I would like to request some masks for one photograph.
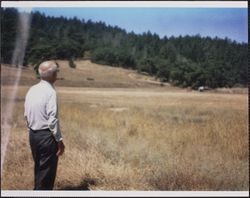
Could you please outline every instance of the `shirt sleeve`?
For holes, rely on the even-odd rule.
[[[25,97],[24,107],[23,105],[24,109],[24,118],[27,119],[27,110],[26,103],[26,99]]]
[[[26,124],[27,128],[29,128],[28,122],[28,118],[27,115],[28,117],[27,112],[27,107],[25,106],[27,106],[26,102],[26,98],[25,97],[24,108],[24,117]]]
[[[47,108],[48,122],[48,126],[50,130],[54,136],[57,142],[62,140],[62,136],[61,134],[59,122],[58,117],[58,110],[57,99],[56,92],[53,92],[47,104]]]

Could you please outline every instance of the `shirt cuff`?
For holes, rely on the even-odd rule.
[[[52,133],[54,137],[57,142],[61,141],[63,139],[60,131],[56,131],[58,132],[52,132]]]
[[[63,140],[62,136],[59,140],[55,140],[58,142],[62,141]]]

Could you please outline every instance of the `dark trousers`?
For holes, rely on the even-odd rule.
[[[53,188],[56,175],[57,166],[58,158],[56,154],[58,147],[57,143],[49,129],[45,130],[34,131],[30,129],[29,136],[30,144],[33,158],[35,163],[34,170],[35,183],[34,190],[52,190]]]

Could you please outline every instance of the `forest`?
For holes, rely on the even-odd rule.
[[[247,86],[248,80],[248,43],[239,43],[228,38],[220,38],[202,37],[198,34],[194,36],[187,35],[178,37],[168,36],[161,38],[157,34],[146,31],[140,35],[133,32],[129,32],[117,26],[110,26],[101,21],[97,22],[77,18],[55,17],[48,16],[39,12],[31,12],[31,19],[30,35],[24,58],[24,66],[31,65],[35,70],[41,61],[49,59],[59,59],[68,60],[70,67],[75,68],[74,60],[79,59],[89,59],[93,62],[114,67],[121,67],[135,70],[146,73],[163,82],[168,82],[175,86],[196,88],[200,86],[206,86],[211,88],[226,87]],[[11,64],[12,54],[13,54],[17,32],[18,11],[13,8],[1,8],[1,63]]]

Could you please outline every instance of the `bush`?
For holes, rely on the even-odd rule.
[[[69,65],[70,67],[75,69],[76,68],[76,64],[74,63],[73,58],[70,58],[69,61]]]

